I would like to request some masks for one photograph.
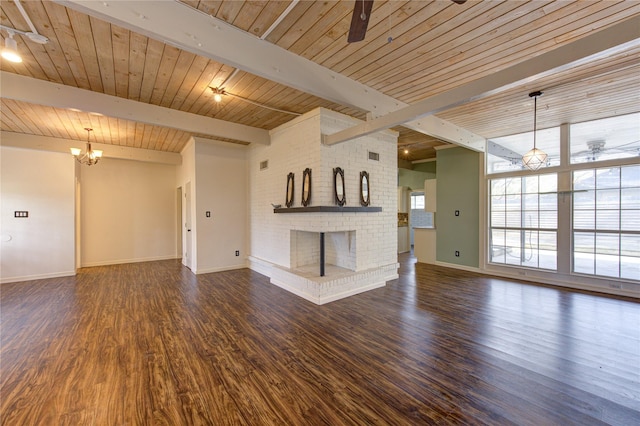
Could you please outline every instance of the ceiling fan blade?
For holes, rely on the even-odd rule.
[[[466,2],[468,0],[451,0],[454,2],[458,4],[462,4]]]
[[[361,41],[365,38],[367,28],[373,4],[373,0],[355,0],[355,3],[348,38],[349,43]]]

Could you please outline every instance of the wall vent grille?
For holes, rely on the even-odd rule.
[[[260,162],[260,170],[264,170],[268,168],[268,160],[265,160]]]
[[[368,151],[368,159],[371,160],[375,161],[379,161],[379,153],[374,152],[370,151]]]

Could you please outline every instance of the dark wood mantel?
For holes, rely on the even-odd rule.
[[[273,213],[325,213],[323,212],[332,213],[354,213],[377,212],[381,212],[383,207],[351,207],[329,206],[310,206],[308,207],[275,208]]]

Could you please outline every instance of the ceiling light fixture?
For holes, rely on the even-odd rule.
[[[90,132],[94,130],[91,128],[84,128],[87,132],[87,139],[86,150],[85,154],[81,156],[81,149],[77,148],[70,148],[72,154],[76,159],[79,163],[84,164],[90,166],[98,163],[99,159],[102,157],[103,151],[101,150],[92,150],[91,144],[89,139],[90,137]]]
[[[5,40],[5,46],[2,51],[1,56],[5,59],[11,62],[17,63],[21,63],[22,59],[19,54],[17,48],[17,43],[14,38],[14,31],[7,31],[9,35]]]
[[[243,96],[233,94],[227,91],[223,88],[215,87],[210,87],[210,88],[214,94],[213,96],[215,103],[220,103],[224,96],[230,96],[251,104],[256,106],[274,111],[297,116],[303,115],[302,114],[280,109],[273,107],[242,97]]]
[[[214,95],[214,100],[216,103],[220,103],[222,100],[222,96],[226,94],[224,88],[213,88],[212,86],[211,90],[213,91]]]
[[[21,3],[20,0],[13,0],[20,13],[32,31],[23,31],[3,25],[0,25],[0,29],[4,30],[9,34],[8,38],[5,38],[5,46],[0,55],[9,61],[16,63],[22,62],[22,59],[18,52],[17,43],[14,37],[17,34],[24,36],[29,40],[39,44],[45,44],[50,40],[45,36],[39,34]]]
[[[534,113],[533,148],[525,154],[522,158],[523,165],[530,170],[535,171],[539,169],[543,164],[545,164],[548,156],[546,153],[536,147],[537,106],[537,97],[541,96],[544,93],[540,91],[536,91],[529,94],[529,96],[534,98]]]

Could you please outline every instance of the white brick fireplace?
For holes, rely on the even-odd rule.
[[[321,304],[383,286],[389,280],[397,278],[397,164],[396,151],[397,133],[384,131],[332,146],[322,145],[321,134],[330,134],[357,124],[359,120],[325,109],[317,109],[271,131],[271,146],[251,146],[249,159],[250,175],[250,217],[251,253],[249,263],[251,268],[270,277],[271,282],[317,304]],[[333,185],[333,170],[336,166],[344,169],[346,203],[343,209],[336,209]],[[310,207],[325,211],[309,211],[301,208],[302,176],[305,168],[312,169],[312,191]],[[368,171],[370,179],[371,208],[365,212],[360,209],[359,178],[361,171]],[[294,203],[291,209],[284,208],[288,173],[295,173]],[[320,274],[320,233],[324,235],[325,275]],[[380,161],[370,160],[369,152],[377,153]],[[283,208],[274,210],[271,204],[281,204]]]

